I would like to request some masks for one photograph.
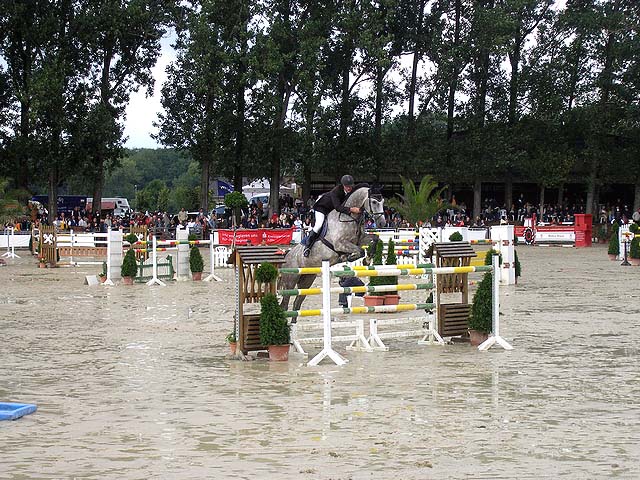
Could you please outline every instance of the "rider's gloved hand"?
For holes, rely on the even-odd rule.
[[[350,212],[355,214],[359,214],[361,213],[361,209],[358,207],[350,207]]]

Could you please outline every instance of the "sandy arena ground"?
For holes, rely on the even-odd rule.
[[[519,246],[518,251],[524,270],[518,286],[501,288],[502,335],[516,348],[509,353],[497,348],[481,353],[468,345],[418,346],[414,339],[389,341],[389,353],[344,353],[351,362],[342,368],[327,362],[316,368],[306,367],[302,356],[293,354],[287,363],[229,361],[224,338],[233,326],[234,290],[232,270],[219,270],[223,283],[180,282],[164,287],[84,287],[84,274],[96,274],[99,267],[38,269],[34,258],[26,255],[0,270],[0,401],[36,403],[39,411],[14,422],[0,422],[0,479],[205,479],[298,478],[302,479],[547,478],[640,478],[640,267],[624,267],[607,259],[605,246],[582,249]],[[406,292],[403,302],[423,300],[417,292]]]

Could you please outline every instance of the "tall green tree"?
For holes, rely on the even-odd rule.
[[[87,157],[85,170],[93,181],[93,214],[100,213],[105,171],[117,164],[122,154],[122,126],[126,107],[132,93],[142,88],[151,94],[154,84],[151,68],[155,65],[160,54],[160,40],[167,32],[176,14],[176,2],[164,0],[132,0],[123,3],[119,0],[107,0],[100,2],[88,2],[83,14],[82,40],[92,54],[89,79],[92,95],[85,131],[84,146]]]

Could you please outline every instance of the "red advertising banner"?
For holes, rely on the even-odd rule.
[[[260,245],[264,242],[268,245],[287,245],[291,243],[294,229],[240,229],[235,232],[237,245],[245,245],[250,242],[253,245]],[[231,245],[233,240],[234,230],[218,230],[218,243],[221,245]]]

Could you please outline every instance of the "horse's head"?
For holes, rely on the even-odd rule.
[[[350,195],[345,203],[345,206],[356,206],[362,208],[375,222],[377,227],[382,227],[386,226],[386,220],[384,214],[384,200],[381,194],[377,191],[373,189],[362,187],[355,191]]]
[[[369,189],[368,196],[364,202],[363,206],[366,212],[372,217],[375,222],[377,227],[381,228],[386,226],[386,219],[384,213],[384,199],[381,194],[372,189]]]

